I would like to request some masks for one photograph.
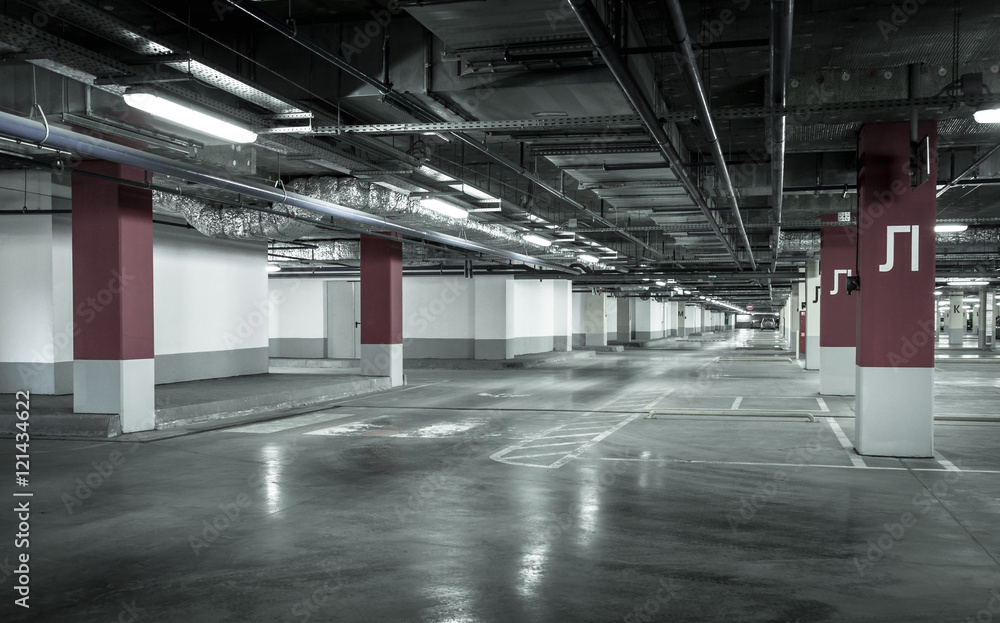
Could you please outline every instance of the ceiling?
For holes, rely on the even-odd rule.
[[[37,103],[53,122],[261,184],[290,184],[305,176],[355,177],[413,197],[437,196],[465,208],[482,231],[498,233],[495,248],[510,251],[509,239],[533,232],[557,242],[549,248],[523,243],[516,252],[538,258],[546,268],[411,235],[409,242],[431,251],[407,255],[422,269],[496,271],[572,276],[576,287],[682,298],[675,288],[762,310],[781,308],[813,249],[800,235],[818,231],[821,214],[856,211],[856,136],[863,123],[909,120],[911,109],[939,122],[939,186],[967,174],[939,198],[939,219],[970,224],[982,234],[940,244],[938,273],[996,275],[1000,251],[994,232],[1000,224],[1000,152],[967,169],[1000,141],[1000,124],[977,124],[971,117],[977,103],[1000,98],[1000,6],[991,0],[915,4],[909,15],[891,2],[801,1],[794,5],[781,230],[800,244],[776,244],[772,191],[770,83],[771,6],[746,0],[679,2],[747,236],[743,241],[671,38],[669,3],[640,0],[598,3],[600,17],[715,223],[720,237],[675,169],[668,165],[575,13],[559,0],[516,0],[392,2],[281,0],[237,3],[134,0],[7,0],[0,25],[0,69],[8,87],[0,96],[2,110],[27,115]],[[253,128],[260,136],[254,144],[237,147],[128,108],[121,95],[145,87]],[[354,270],[355,263],[321,253],[286,253],[289,248],[317,249],[331,240],[355,239],[361,229],[333,219],[319,232],[273,243],[274,259],[289,269]],[[157,176],[157,181],[221,207],[271,208],[210,186]],[[52,166],[67,155],[14,143],[0,145],[0,167]],[[424,229],[462,235],[463,226],[428,218]],[[184,217],[164,206],[158,217],[180,221]],[[648,285],[661,278],[677,280],[665,287]],[[580,262],[580,254],[594,255],[599,263]]]

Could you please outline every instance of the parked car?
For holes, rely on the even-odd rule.
[[[772,330],[772,331],[776,330],[777,326],[776,319],[768,317],[761,320],[761,330]]]

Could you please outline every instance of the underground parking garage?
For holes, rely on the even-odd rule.
[[[1000,618],[998,363],[1000,236],[1000,11],[990,2],[609,1],[190,2],[11,0],[0,21],[0,437],[9,510],[0,515],[0,612],[4,621],[429,621],[749,621],[992,621]]]

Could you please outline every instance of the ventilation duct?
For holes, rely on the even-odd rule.
[[[262,212],[248,208],[234,208],[213,206],[198,199],[153,191],[153,204],[159,208],[182,214],[191,226],[204,235],[212,238],[266,241],[270,240],[291,241],[321,232],[316,226],[289,217],[298,217],[315,220],[317,216],[314,212],[289,206],[282,206],[278,208],[287,213],[288,217],[279,215]]]
[[[977,245],[1000,245],[1000,228],[989,227],[985,228],[971,228],[963,232],[945,233],[936,233],[936,246],[941,247]],[[821,232],[817,231],[789,231],[781,230],[779,247],[782,252],[799,252],[820,251]]]
[[[354,240],[337,240],[333,241],[314,242],[315,248],[290,248],[271,249],[270,253],[275,254],[277,262],[281,263],[298,260],[309,262],[330,262],[350,266],[359,266],[361,258],[361,242]],[[408,267],[438,265],[447,258],[447,253],[431,249],[425,246],[403,242],[402,255],[404,264]]]

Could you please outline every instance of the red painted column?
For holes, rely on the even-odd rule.
[[[861,454],[902,457],[930,457],[933,453],[934,286],[935,282],[936,158],[936,122],[920,122],[918,135],[929,137],[932,164],[929,181],[914,190],[909,186],[910,127],[908,123],[869,124],[862,128],[859,143],[859,169],[858,264],[861,287],[857,303],[857,350],[856,447]]]
[[[152,194],[150,190],[74,173],[72,183],[72,234],[74,322],[74,411],[81,413],[120,414],[123,433],[154,429],[153,253],[152,248]],[[86,161],[77,169],[144,183],[144,170],[105,161]]]
[[[402,385],[402,244],[400,240],[370,235],[361,235],[361,369],[364,375],[389,377],[393,386]]]
[[[836,214],[822,216],[820,220],[831,225],[822,226],[820,263],[821,299],[822,315],[820,321],[820,393],[826,395],[854,395],[856,386],[856,361],[857,293],[848,295],[846,285],[847,277],[857,275],[857,228],[852,225],[840,225]]]

